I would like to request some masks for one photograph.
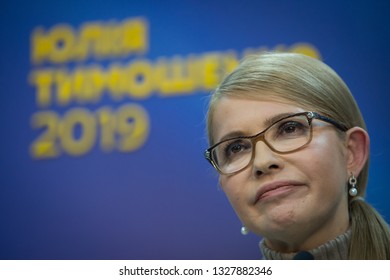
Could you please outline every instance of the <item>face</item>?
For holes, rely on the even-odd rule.
[[[313,119],[313,137],[310,143],[300,150],[285,154],[280,154],[271,150],[264,142],[260,141],[255,144],[253,162],[245,169],[233,175],[220,175],[220,183],[230,202],[244,225],[252,231],[264,237],[269,247],[283,251],[289,251],[311,249],[329,240],[346,231],[349,223],[346,183],[349,175],[347,169],[347,153],[345,141],[336,131],[335,127],[320,120]],[[314,108],[303,108],[287,102],[238,99],[229,97],[220,99],[214,108],[212,129],[215,144],[228,135],[237,135],[247,136],[254,135],[267,128],[264,121],[280,114],[306,112]]]

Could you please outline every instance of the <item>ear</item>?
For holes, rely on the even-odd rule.
[[[347,167],[349,174],[353,173],[357,177],[360,173],[365,164],[368,159],[369,155],[369,145],[370,141],[368,133],[363,129],[359,127],[353,127],[346,132],[346,137],[347,159]]]

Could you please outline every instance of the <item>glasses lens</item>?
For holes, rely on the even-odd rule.
[[[311,137],[311,129],[308,120],[304,114],[299,116],[295,116],[280,120],[272,125],[266,132],[264,137],[270,146],[275,150],[279,152],[287,152],[295,150],[305,145],[310,141]]]
[[[279,121],[270,126],[265,132],[264,138],[267,145],[275,151],[278,152],[289,152],[299,149],[311,141],[311,126],[305,114],[286,118]],[[215,164],[222,173],[229,174],[236,172],[246,167],[250,163],[252,156],[253,145],[261,134],[259,135],[247,138],[238,138],[225,141],[221,143],[212,150],[212,157]]]
[[[213,149],[213,159],[215,163],[222,172],[227,174],[235,172],[243,168],[248,165],[251,159],[252,151],[252,144],[251,140],[247,139],[231,139],[233,140],[228,140],[221,143]]]

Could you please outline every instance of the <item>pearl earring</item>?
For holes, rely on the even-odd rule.
[[[242,235],[246,235],[250,232],[249,231],[245,226],[242,226],[241,229],[241,233]]]
[[[350,178],[349,179],[349,186],[350,184],[349,195],[353,197],[355,197],[356,196],[358,192],[356,187],[357,181],[357,180],[353,174],[352,174]]]

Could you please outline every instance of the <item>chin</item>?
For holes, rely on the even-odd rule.
[[[274,215],[269,216],[265,222],[263,224],[263,228],[267,228],[270,232],[281,231],[285,231],[289,228],[297,227],[296,226],[300,223],[297,223],[297,217],[294,211],[282,212],[280,211]]]

